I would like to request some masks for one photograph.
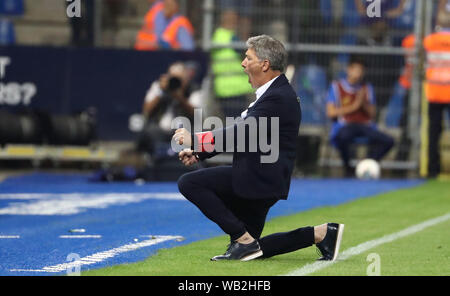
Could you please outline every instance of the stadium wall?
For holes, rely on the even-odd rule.
[[[20,112],[34,110],[42,110],[56,114],[69,114],[81,112],[91,107],[96,108],[97,118],[98,136],[99,140],[129,140],[135,137],[128,129],[128,121],[131,114],[140,113],[145,95],[152,82],[165,72],[168,66],[175,61],[192,61],[199,65],[195,81],[199,84],[206,75],[208,60],[207,55],[200,51],[192,52],[139,52],[132,50],[54,47],[22,46],[0,47],[0,62],[3,74],[0,83],[2,89],[0,99],[0,109],[15,112]]]

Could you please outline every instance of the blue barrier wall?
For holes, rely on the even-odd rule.
[[[23,15],[24,13],[24,1],[22,0],[4,0],[0,1],[0,15],[13,16]]]
[[[99,138],[103,140],[129,140],[135,137],[128,129],[128,121],[131,114],[141,112],[144,97],[151,83],[167,70],[168,65],[176,61],[195,61],[199,67],[195,82],[200,84],[207,71],[208,59],[207,54],[200,52],[171,52],[167,51],[149,52],[141,52],[130,50],[104,49],[7,46],[0,48],[0,108],[12,110],[24,109],[37,109],[59,114],[68,114],[82,111],[89,107],[97,108],[98,132]]]

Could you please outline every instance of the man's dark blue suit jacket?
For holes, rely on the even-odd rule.
[[[279,136],[279,157],[274,163],[262,163],[261,156],[267,156],[275,151],[262,152],[258,144],[255,152],[249,149],[249,139],[256,136],[250,134],[247,127],[245,134],[246,146],[245,152],[238,152],[236,148],[238,129],[245,124],[245,120],[223,129],[212,130],[212,134],[217,144],[218,136],[222,138],[224,149],[233,148],[232,183],[234,192],[243,198],[252,199],[265,199],[269,198],[282,199],[287,199],[296,155],[296,143],[301,120],[301,109],[298,97],[284,74],[282,74],[274,81],[268,89],[247,112],[246,120],[254,116],[259,129],[260,118],[264,117],[268,118],[267,131],[267,138],[270,146],[275,147],[270,141],[271,137],[271,123],[274,117],[279,118],[279,129],[275,130]],[[201,160],[212,157],[220,152],[214,151],[210,152],[199,152],[198,155]],[[227,143],[225,134],[234,128],[234,143]],[[197,138],[193,137],[194,148],[199,144]]]

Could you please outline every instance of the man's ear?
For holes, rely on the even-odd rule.
[[[263,62],[263,66],[262,68],[263,72],[267,72],[270,68],[270,62],[268,60],[264,60]]]

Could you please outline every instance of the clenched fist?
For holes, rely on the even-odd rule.
[[[175,133],[172,138],[178,145],[182,145],[186,147],[191,147],[191,135],[187,129],[183,128],[180,128],[176,130]]]
[[[195,155],[193,150],[186,148],[179,153],[179,158],[185,166],[189,166],[194,164],[198,162],[199,161]]]

